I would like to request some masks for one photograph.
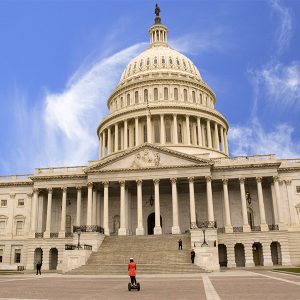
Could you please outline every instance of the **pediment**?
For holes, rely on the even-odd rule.
[[[85,171],[87,173],[102,172],[106,171],[119,170],[140,170],[169,168],[180,167],[199,166],[204,165],[209,166],[213,164],[210,160],[199,158],[176,151],[168,149],[158,146],[146,143],[111,157],[105,158],[89,166]]]

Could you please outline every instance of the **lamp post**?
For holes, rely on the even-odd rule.
[[[201,247],[208,246],[208,243],[206,242],[205,233],[205,229],[202,229],[203,233],[203,242],[201,246]]]
[[[81,246],[80,245],[80,239],[81,231],[79,227],[77,230],[78,239],[78,243],[77,246],[78,250],[79,250]]]

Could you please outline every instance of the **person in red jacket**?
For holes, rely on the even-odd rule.
[[[133,258],[130,258],[130,261],[128,265],[128,275],[130,276],[131,282],[132,285],[136,285],[136,263],[135,263]]]

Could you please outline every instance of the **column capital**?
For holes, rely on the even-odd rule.
[[[194,182],[194,177],[188,177],[188,181],[192,183]]]
[[[222,180],[223,184],[228,184],[229,179],[227,178],[223,178]]]
[[[164,114],[163,113],[159,115],[161,116],[159,117],[164,118]]]
[[[138,117],[133,118],[136,120],[137,120],[140,118]],[[126,119],[126,121],[127,121],[127,120]]]
[[[141,185],[142,184],[142,180],[138,179],[140,180],[136,180],[137,185]]]
[[[177,118],[177,114],[173,114],[173,118]]]
[[[245,177],[240,177],[239,180],[240,183],[245,183]]]
[[[279,182],[280,178],[279,176],[273,176],[273,181],[275,182]]]
[[[119,181],[120,186],[123,187],[124,186],[125,188],[125,181],[123,180],[121,181]]]
[[[33,188],[33,192],[35,193],[39,193],[40,190],[37,188]]]
[[[48,187],[47,189],[48,193],[52,193],[53,189],[52,187]]]
[[[256,181],[257,183],[261,183],[262,181],[262,177],[256,177]]]
[[[177,180],[177,178],[173,177],[175,178],[170,178],[170,180],[172,184],[176,184]]]
[[[92,188],[93,186],[93,182],[88,182],[87,184],[88,188]]]
[[[157,179],[153,179],[154,184],[159,184],[160,180],[161,179],[155,178]]]
[[[108,187],[109,185],[109,181],[105,180],[107,181],[102,181],[102,183],[104,187]]]
[[[67,186],[63,186],[62,188],[61,186],[62,191],[65,192],[67,191]]]
[[[82,188],[82,186],[76,186],[77,191],[81,190]]]
[[[11,199],[14,199],[16,195],[15,193],[10,193],[10,195],[9,195]]]
[[[186,115],[185,113],[185,117],[188,118],[191,116],[187,114]]]
[[[291,179],[286,179],[288,180],[285,180],[286,185],[291,185],[292,181]]]
[[[212,176],[206,176],[205,178],[207,182],[211,182],[212,180]]]
[[[33,194],[34,193],[27,193],[27,197],[30,198],[32,198]]]

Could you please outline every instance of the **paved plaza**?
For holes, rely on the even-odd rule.
[[[300,299],[300,276],[277,273],[269,271],[228,271],[222,272],[205,274],[185,275],[145,275],[138,278],[141,284],[141,292],[134,291],[130,292],[127,289],[128,278],[125,276],[115,276],[106,278],[102,276],[69,276],[57,274],[44,274],[41,276],[32,275],[4,276],[0,276],[0,300],[7,299],[53,299],[57,300],[64,299],[103,299],[107,300],[122,299],[174,299],[225,300],[261,299],[266,300],[293,300]]]

